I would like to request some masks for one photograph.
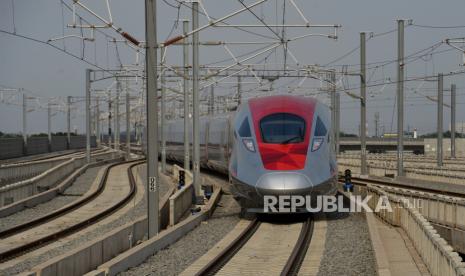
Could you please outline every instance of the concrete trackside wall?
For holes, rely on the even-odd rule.
[[[400,227],[404,230],[426,265],[432,276],[447,275],[457,275],[461,276],[465,275],[465,266],[460,257],[453,249],[438,233],[419,211],[411,207],[407,202],[400,197],[390,194],[378,187],[368,185],[366,189],[367,193],[371,198],[367,204],[374,210],[381,197],[387,198],[392,206],[393,212],[385,210],[375,213],[378,216],[383,220],[392,225]]]
[[[52,140],[51,149],[52,152],[59,151],[63,151],[67,149],[67,137],[65,136],[52,136]]]
[[[49,137],[30,137],[29,139],[28,137],[27,151],[27,155],[31,155],[45,153],[49,152],[48,145],[49,147],[48,138]]]
[[[17,137],[15,138],[0,138],[0,160],[13,158],[20,157],[26,155],[30,155],[41,154],[49,152],[48,137],[28,137],[28,143],[26,153],[25,151],[22,137]],[[51,151],[62,151],[67,149],[67,136],[52,136]],[[70,149],[82,149],[86,147],[86,136],[71,136]],[[91,139],[91,146],[96,148],[96,137],[92,136]]]
[[[70,149],[78,149],[85,148],[86,146],[86,136],[71,136],[70,147]],[[95,147],[96,145],[96,138],[97,137],[93,136],[91,138],[91,147]]]
[[[23,139],[21,138],[3,138],[5,139],[0,139],[0,159],[5,159],[18,157],[23,156]]]

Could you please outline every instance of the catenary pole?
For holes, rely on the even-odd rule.
[[[130,104],[129,82],[127,79],[125,85],[126,93],[125,92],[126,103],[126,156],[127,160],[130,160],[131,154],[130,156],[131,150],[131,126],[130,121],[131,117]]]
[[[451,157],[454,158],[456,157],[456,108],[456,85],[452,83],[451,88]]]
[[[339,154],[340,152],[340,94],[338,93],[336,93],[336,122],[335,120],[336,125],[335,127],[336,133],[335,138],[336,150],[336,154]],[[336,89],[336,87],[333,88]]]
[[[48,146],[48,150],[50,153],[52,149],[51,144],[52,146],[51,126],[51,104],[50,101],[47,105],[47,126]]]
[[[360,96],[361,96],[360,101],[361,107],[360,112],[361,110],[360,119],[360,130],[361,152],[361,175],[367,175],[367,162],[366,157],[367,159],[366,153],[367,155],[366,148],[366,33],[361,31],[360,36],[360,67],[361,65],[360,72],[361,72],[360,77],[361,81]]]
[[[166,131],[165,127],[166,123],[166,92],[165,75],[165,71],[163,67],[164,63],[163,58],[165,55],[166,48],[162,46],[161,51],[161,55],[162,63],[161,61],[162,66],[160,74],[161,74],[160,78],[161,86],[161,120],[160,124],[161,146],[161,172],[164,173],[166,172],[166,137],[165,133]]]
[[[442,168],[443,164],[443,74],[439,73],[441,74],[438,74],[438,99],[437,104],[438,102],[437,111],[437,166]]]
[[[96,102],[96,119],[95,117],[96,123],[96,139],[97,147],[100,147],[101,143],[100,123],[100,103],[99,98],[97,95]]]
[[[189,125],[190,120],[189,116],[190,112],[190,108],[189,81],[189,49],[188,42],[189,38],[186,37],[183,45],[183,49],[184,77],[183,81],[184,97],[184,170],[190,170],[190,143],[189,139],[190,127],[190,123]],[[185,36],[189,31],[189,20],[183,20],[183,32]]]
[[[398,143],[397,148],[397,172],[398,176],[404,176],[403,159],[403,145],[404,135],[403,131],[404,119],[404,60],[404,20],[398,20],[398,59],[397,82],[397,111],[398,115],[397,126]]]
[[[108,146],[111,147],[112,137],[112,103],[111,94],[109,94],[108,99]]]
[[[85,74],[87,75],[85,76],[86,82],[86,92],[85,96],[86,104],[86,161],[89,165],[90,161],[90,136],[91,128],[90,107],[91,104],[90,97],[91,80],[90,79],[91,69],[86,69]]]
[[[199,111],[200,107],[199,98],[199,33],[195,32],[193,35],[193,101],[193,164],[194,186],[196,198],[197,202],[200,202],[200,198],[202,197],[201,191],[200,174],[200,124]],[[199,20],[199,10],[199,3],[194,0],[192,3],[192,30],[196,30],[198,28]]]
[[[213,84],[210,88],[210,95],[209,99],[208,114],[212,116],[213,116],[214,112],[214,87]]]
[[[241,76],[238,76],[237,79],[237,95],[238,107],[241,104],[242,100],[242,81]]]
[[[116,120],[115,131],[115,148],[116,150],[120,150],[120,134],[121,136],[120,129],[120,113],[119,109],[120,105],[121,83],[119,79],[117,79],[116,99],[115,100],[115,116]]]
[[[67,96],[67,149],[69,150],[71,146],[71,96]]]
[[[147,196],[148,208],[147,212],[148,222],[148,237],[151,238],[158,234],[159,230],[159,214],[158,163],[158,109],[157,60],[157,43],[156,20],[156,0],[145,0],[146,19],[146,65],[147,83],[146,88],[147,120],[147,140]]]
[[[336,77],[335,76],[335,71],[331,71],[329,74],[330,81],[329,86],[330,97],[331,115],[331,124],[334,131],[333,130],[332,137],[333,141],[336,142],[336,97],[335,82]],[[336,152],[336,143],[334,143],[334,149]]]
[[[23,91],[22,96],[22,127],[23,145],[24,145],[23,150],[26,155],[27,151],[27,128],[27,96]]]

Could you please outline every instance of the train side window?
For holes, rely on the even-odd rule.
[[[249,137],[253,136],[251,134],[250,126],[248,121],[248,117],[246,117],[242,123],[238,131],[239,135],[239,136],[244,137]]]
[[[327,130],[324,124],[320,118],[321,117],[317,117],[317,119],[316,123],[314,136],[319,136],[317,137],[326,136],[327,132]]]

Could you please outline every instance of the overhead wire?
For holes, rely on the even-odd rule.
[[[274,39],[273,37],[265,35],[245,29],[240,27],[235,26],[232,28],[240,30],[247,33],[258,36],[264,38],[270,39]],[[180,5],[184,6],[189,9],[192,10],[193,8],[180,0],[173,0],[179,3]],[[202,11],[199,10],[198,13],[203,15],[206,16],[206,14]],[[209,17],[213,20],[217,20],[217,18],[210,16]],[[223,24],[227,25],[231,25],[229,24],[223,21]]]
[[[61,48],[48,42],[37,39],[23,35],[16,33],[16,34],[12,32],[0,29],[0,33],[2,33],[13,36],[32,41],[49,46],[66,54],[74,58],[82,61],[88,64],[111,74],[114,75],[111,71],[107,69],[100,66],[80,57]]]

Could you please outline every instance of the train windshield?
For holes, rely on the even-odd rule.
[[[299,143],[304,142],[305,132],[305,120],[297,115],[286,113],[276,113],[267,116],[263,118],[260,122],[260,127],[262,139],[264,143],[282,144]]]

